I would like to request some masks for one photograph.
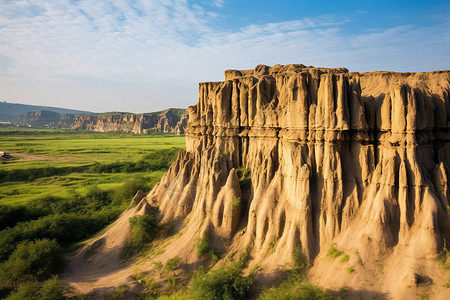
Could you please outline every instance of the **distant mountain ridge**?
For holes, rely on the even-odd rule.
[[[55,107],[45,106],[31,105],[15,103],[10,103],[6,102],[0,102],[0,121],[6,121],[15,122],[19,120],[21,116],[27,113],[31,112],[44,111],[48,111],[57,113],[62,114],[90,114],[93,112],[87,111],[70,109]]]

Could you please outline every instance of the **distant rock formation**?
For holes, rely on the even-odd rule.
[[[67,116],[66,115],[60,114],[56,112],[45,110],[39,110],[41,111],[32,112],[28,112],[23,115],[19,118],[18,123],[23,123],[28,124],[33,126],[37,126],[41,127],[46,126],[52,127],[57,126],[60,122],[63,116]],[[68,115],[68,116],[72,116],[72,121],[74,115]]]
[[[265,272],[288,268],[296,254],[314,265],[310,272],[311,279],[324,287],[337,289],[348,286],[358,290],[372,290],[397,298],[415,297],[418,290],[416,274],[430,278],[435,284],[428,287],[430,295],[445,295],[447,290],[441,286],[450,280],[449,272],[439,267],[438,258],[446,241],[450,241],[450,214],[448,180],[450,165],[450,71],[418,73],[373,72],[369,73],[350,73],[345,69],[312,68],[301,65],[269,66],[259,65],[253,70],[230,70],[225,72],[225,81],[201,83],[199,87],[199,102],[190,108],[186,136],[187,150],[182,152],[161,181],[146,198],[149,203],[160,208],[163,222],[177,221],[184,236],[171,242],[166,251],[185,256],[188,263],[198,259],[193,252],[186,254],[195,239],[208,231],[212,243],[226,252],[241,251],[247,247],[251,248],[252,265],[261,264]],[[349,256],[341,262],[327,257],[328,250],[334,247]],[[238,175],[247,168],[251,175],[251,185],[245,187]]]
[[[43,126],[60,128],[64,129],[81,130],[86,130],[104,132],[114,131],[129,132],[140,134],[153,131],[180,134],[184,134],[185,127],[187,123],[188,116],[186,109],[174,109],[172,108],[159,112],[144,114],[122,113],[86,114],[80,115],[60,114],[50,111],[45,111],[31,112],[24,115],[20,118],[19,122],[29,124],[33,126]]]

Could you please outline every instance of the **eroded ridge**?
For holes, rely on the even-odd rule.
[[[219,238],[225,251],[250,246],[253,250],[253,259],[269,266],[283,266],[292,261],[292,254],[299,248],[307,261],[315,263],[312,273],[328,280],[320,271],[321,259],[332,243],[355,252],[370,270],[370,262],[383,261],[408,265],[397,270],[401,278],[407,278],[417,268],[432,270],[425,258],[435,258],[442,248],[445,239],[450,240],[450,211],[448,199],[448,172],[450,165],[450,102],[450,72],[404,73],[385,72],[349,73],[345,68],[333,69],[307,67],[303,65],[269,66],[260,65],[253,70],[229,70],[225,72],[225,82],[200,83],[198,104],[190,107],[186,136],[187,151],[181,153],[169,172],[147,197],[148,202],[160,207],[162,221],[189,219],[186,230],[197,236],[206,231]],[[251,185],[243,188],[236,173],[237,168],[250,170]],[[386,271],[377,282],[388,282],[392,272]],[[267,248],[273,249],[273,254],[267,255]],[[405,255],[410,260],[400,261]]]

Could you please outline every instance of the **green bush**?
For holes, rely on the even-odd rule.
[[[263,300],[270,300],[274,299],[283,300],[329,300],[340,299],[329,294],[317,287],[312,285],[303,277],[295,274],[291,274],[288,278],[280,283],[277,287],[273,287],[266,290],[261,293],[258,299]]]
[[[132,198],[136,193],[138,190],[147,191],[149,190],[149,186],[145,180],[146,179],[138,177],[136,178],[132,178],[128,180],[119,188],[114,191],[114,200],[116,203],[120,203],[124,201],[125,200],[126,200],[128,204]]]
[[[17,244],[24,240],[45,239],[54,239],[63,246],[67,246],[72,243],[88,237],[102,228],[118,217],[122,209],[106,208],[90,214],[82,215],[74,213],[49,215],[36,220],[20,223],[12,228],[8,228],[0,232],[0,257],[0,261],[5,260],[12,252]]]
[[[239,183],[241,190],[245,190],[250,188],[251,186],[251,174],[250,170],[245,168],[245,167],[242,166],[236,169],[236,173],[239,179]]]
[[[142,215],[129,218],[131,227],[131,233],[125,246],[122,251],[121,257],[126,259],[130,257],[144,248],[145,244],[151,241],[155,236],[158,229],[157,221],[155,217],[150,215]]]
[[[194,299],[248,299],[250,290],[254,282],[253,274],[247,277],[243,277],[243,267],[241,263],[236,263],[227,267],[222,267],[207,273],[199,272],[195,274],[191,282],[191,287],[190,291]]]
[[[132,232],[129,239],[129,243],[137,247],[141,247],[146,243],[151,241],[154,237],[157,230],[157,221],[155,217],[151,215],[140,215],[129,218],[129,222],[131,226]]]
[[[18,285],[14,292],[12,292],[5,300],[33,300],[37,299],[44,300],[60,300],[65,299],[63,294],[64,290],[64,287],[60,279],[56,276],[43,282],[33,281],[27,281],[22,283]]]
[[[0,286],[12,286],[18,282],[27,279],[44,279],[57,272],[62,266],[62,252],[60,247],[57,242],[53,240],[43,239],[44,240],[28,241],[24,241],[18,244],[16,248],[6,261],[0,265]]]
[[[164,270],[167,272],[172,271],[172,272],[176,270],[179,266],[181,261],[181,257],[177,256],[167,260]]]
[[[203,238],[197,238],[194,242],[194,246],[196,249],[198,256],[209,256],[212,260],[214,262],[218,262],[216,261],[220,260],[221,255],[221,251],[217,249],[214,249],[209,246],[209,233],[205,231]]]
[[[141,159],[137,161],[116,162],[110,163],[95,163],[89,167],[88,171],[92,173],[123,173],[146,172],[168,169],[172,163],[176,160],[178,153],[181,149],[174,147],[170,149],[156,149],[149,151],[149,153]]]
[[[46,210],[38,209],[31,209],[27,207],[23,206],[14,206],[0,205],[0,231],[8,227],[14,227],[17,223],[30,220],[35,219],[44,215],[46,215]]]

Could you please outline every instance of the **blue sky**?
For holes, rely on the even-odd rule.
[[[120,111],[143,112],[155,111],[169,107],[185,107],[197,103],[198,82],[223,80],[223,71],[230,68],[239,69],[252,68],[261,63],[269,65],[295,63],[326,67],[342,67],[361,72],[379,70],[406,71],[427,71],[450,68],[450,1],[300,1],[176,0],[0,0],[0,101],[47,105],[95,111]]]

